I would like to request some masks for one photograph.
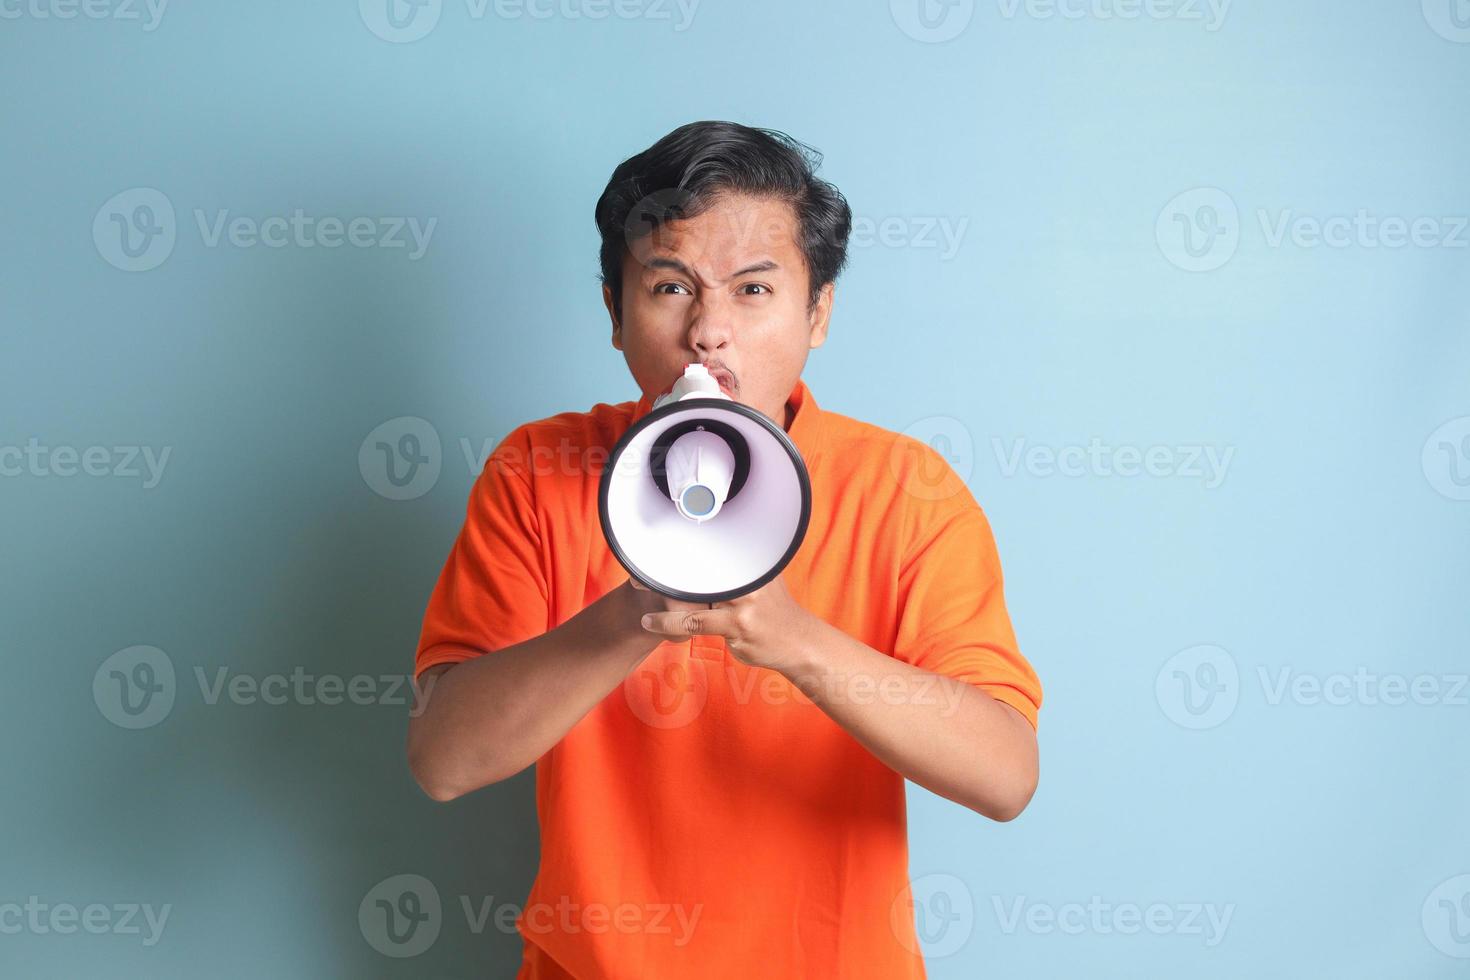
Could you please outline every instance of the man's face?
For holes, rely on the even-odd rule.
[[[810,304],[808,269],[798,241],[798,223],[793,207],[782,200],[731,194],[721,195],[697,217],[665,223],[652,232],[631,240],[623,260],[621,318],[613,316],[613,346],[622,352],[641,391],[652,399],[669,390],[689,362],[705,363],[730,397],[762,412],[782,427],[789,424],[784,403],[800,377],[808,352],[824,343],[832,300],[832,284],[823,287],[815,304]],[[612,315],[611,291],[604,286],[604,301]]]

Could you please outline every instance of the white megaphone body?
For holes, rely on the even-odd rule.
[[[659,397],[645,416],[634,423],[613,448],[599,486],[599,516],[609,548],[629,574],[653,590],[684,601],[708,603],[726,601],[758,589],[776,577],[800,548],[810,518],[811,492],[807,467],[786,432],[757,410],[728,398],[702,364],[690,364],[671,391]]]

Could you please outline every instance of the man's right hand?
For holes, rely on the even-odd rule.
[[[631,628],[646,636],[651,636],[641,625],[642,616],[649,613],[678,612],[685,612],[710,608],[710,604],[689,602],[675,599],[654,591],[636,579],[630,576],[621,587],[628,590],[632,595],[632,603],[635,610],[630,619]],[[664,642],[654,636],[655,642]]]

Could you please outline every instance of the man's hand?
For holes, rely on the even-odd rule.
[[[672,642],[696,635],[722,636],[733,657],[751,666],[780,670],[800,646],[798,641],[811,633],[817,618],[797,602],[787,589],[780,575],[761,588],[736,599],[712,605],[683,602],[658,595],[635,579],[630,579],[631,586],[651,599],[651,610],[642,617],[643,629]]]

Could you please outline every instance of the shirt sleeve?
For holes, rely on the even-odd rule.
[[[989,521],[966,487],[955,476],[952,494],[942,499],[914,499],[911,506],[910,542],[899,572],[899,614],[895,656],[918,667],[967,682],[1017,709],[1036,728],[1042,696],[1039,678],[1026,658],[1020,653],[1004,601],[1002,573]]]
[[[548,590],[532,489],[523,464],[529,457],[529,441],[523,426],[505,437],[487,461],[470,492],[466,518],[434,588],[425,613],[415,659],[415,677],[433,665],[461,662],[526,640],[546,632],[549,615]]]

